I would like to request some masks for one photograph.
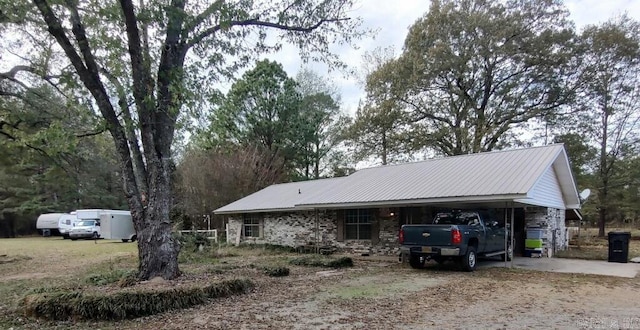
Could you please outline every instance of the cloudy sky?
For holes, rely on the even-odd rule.
[[[352,13],[352,17],[361,17],[366,28],[378,30],[377,36],[370,38],[365,38],[357,43],[358,49],[347,47],[338,48],[334,51],[353,69],[361,68],[362,56],[366,51],[372,51],[377,47],[393,47],[398,55],[401,51],[403,42],[410,25],[428,11],[429,1],[423,0],[397,0],[393,1],[371,0],[361,0]],[[579,29],[587,25],[605,21],[612,17],[626,12],[631,17],[640,20],[640,0],[573,0],[564,2],[571,14],[571,18]],[[342,94],[343,109],[350,114],[354,114],[359,99],[363,98],[364,94],[356,76],[333,71],[328,73],[325,65],[311,63],[307,65],[320,74],[324,75],[335,84]],[[290,76],[295,76],[302,66],[297,50],[292,47],[285,47],[281,52],[268,57],[283,64]]]

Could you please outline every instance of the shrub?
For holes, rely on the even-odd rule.
[[[151,290],[123,291],[115,293],[84,293],[80,291],[59,291],[28,294],[21,300],[20,304],[26,315],[52,320],[67,320],[76,319],[99,320],[117,320],[157,314],[169,310],[186,308],[207,302],[210,299],[248,292],[255,285],[250,280],[242,279],[235,279],[207,285],[203,287],[184,287],[161,290]]]
[[[337,268],[352,267],[353,265],[353,260],[348,257],[343,257],[335,259],[329,257],[315,256],[304,256],[302,257],[296,258],[289,260],[290,264],[302,266],[321,267]]]
[[[285,267],[270,267],[268,266],[263,268],[264,273],[269,276],[274,277],[282,277],[287,276],[291,273],[290,272],[289,268]]]
[[[125,278],[132,277],[135,279],[135,274],[136,274],[134,270],[116,269],[112,269],[106,272],[91,274],[85,279],[85,282],[92,285],[100,285],[98,286],[106,285],[118,282]]]

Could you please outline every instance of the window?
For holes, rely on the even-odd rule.
[[[358,209],[354,210],[347,210],[345,214],[345,239],[355,239],[360,240],[371,239],[372,227],[371,223],[372,221],[372,215],[370,210],[366,209]]]
[[[261,237],[262,218],[260,214],[245,214],[243,222],[243,237]]]

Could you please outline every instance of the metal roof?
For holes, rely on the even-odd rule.
[[[276,184],[270,186],[232,203],[215,210],[216,214],[242,213],[249,212],[271,212],[292,210],[296,209],[296,205],[306,198],[337,184],[341,181],[347,179],[347,177],[338,177],[340,178],[318,179],[318,180],[294,182],[290,183]]]
[[[215,211],[217,213],[255,212],[259,209],[266,210],[262,203],[272,209],[297,209],[358,207],[380,205],[398,205],[467,202],[526,201],[530,192],[546,171],[552,168],[556,176],[564,200],[559,202],[572,208],[579,207],[579,200],[563,146],[562,144],[548,146],[480,153],[434,159],[418,162],[383,166],[363,169],[343,178],[329,179],[279,185],[274,185]],[[306,185],[307,190],[313,190],[308,194],[297,194],[296,185]]]

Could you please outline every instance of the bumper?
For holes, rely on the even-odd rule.
[[[91,232],[71,232],[68,234],[70,238],[89,238],[93,237],[93,233]]]
[[[401,255],[401,261],[408,260],[411,255],[422,257],[428,259],[432,259],[436,257],[454,257],[463,255],[465,253],[461,247],[457,246],[412,246],[410,247],[400,247]]]

